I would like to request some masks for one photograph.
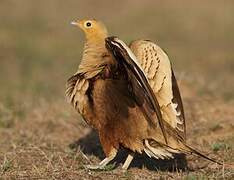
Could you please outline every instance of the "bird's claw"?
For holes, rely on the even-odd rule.
[[[99,165],[86,165],[85,168],[91,170],[104,170],[105,168],[106,167],[101,165],[97,164]]]

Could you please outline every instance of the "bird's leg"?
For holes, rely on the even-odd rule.
[[[134,157],[134,153],[132,152],[130,153],[129,153],[122,167],[122,169],[126,171],[128,168]]]
[[[112,151],[114,152],[110,153],[110,155],[103,160],[97,165],[88,165],[85,167],[91,170],[96,170],[100,169],[101,170],[105,169],[105,166],[116,157],[117,151]]]

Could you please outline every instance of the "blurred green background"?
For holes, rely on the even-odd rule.
[[[40,99],[44,99],[47,101],[54,101],[64,99],[65,82],[67,78],[77,70],[82,51],[84,40],[83,33],[78,29],[70,26],[70,22],[75,19],[80,19],[89,17],[98,19],[103,21],[109,29],[110,35],[115,35],[127,42],[135,39],[142,38],[150,39],[156,42],[168,52],[175,69],[179,81],[187,87],[188,91],[195,91],[199,97],[209,95],[229,101],[234,99],[234,26],[234,1],[230,0],[217,1],[211,0],[204,1],[198,0],[187,1],[183,0],[179,1],[163,0],[152,1],[148,0],[143,1],[139,0],[126,0],[114,1],[104,0],[100,1],[94,0],[71,0],[67,1],[59,0],[44,0],[38,1],[26,0],[22,1],[16,0],[0,0],[0,82],[1,86],[0,91],[0,101],[7,104],[18,103],[22,103],[28,101],[35,103]]]

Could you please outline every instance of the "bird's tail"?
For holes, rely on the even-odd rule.
[[[173,148],[169,146],[155,141],[145,140],[144,143],[145,148],[144,150],[146,154],[150,157],[153,157],[157,159],[159,158],[161,159],[165,159],[172,158],[173,156],[173,154],[181,153],[188,154],[195,154],[203,158],[218,164],[220,165],[224,165],[223,163],[215,159],[209,157],[205,155],[198,150],[188,145],[184,142],[180,142],[177,147],[178,148]]]
[[[192,147],[186,144],[183,144],[188,151],[201,157],[203,157],[203,158],[218,164],[221,165],[225,165],[223,163],[215,159],[209,157],[200,152]]]
[[[233,169],[234,169],[234,164],[229,164],[220,162],[220,161],[209,157],[205,155],[197,150],[186,144],[183,145],[190,151],[190,152],[199,156],[203,158],[218,164],[218,165],[222,165],[224,168]]]

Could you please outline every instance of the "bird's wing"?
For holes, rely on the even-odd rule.
[[[67,99],[80,114],[84,115],[84,113],[85,107],[88,101],[87,93],[86,93],[89,87],[89,81],[81,76],[83,75],[79,73],[76,73],[67,80],[66,87],[66,92],[65,94]]]
[[[161,112],[160,109],[159,104],[151,87],[150,86],[149,82],[143,70],[139,64],[138,63],[135,56],[127,45],[122,41],[116,37],[110,37],[106,38],[106,46],[109,51],[114,57],[118,64],[122,64],[123,66],[126,70],[131,85],[134,90],[134,86],[138,86],[142,87],[141,88],[145,93],[149,103],[150,103],[152,108],[156,114],[158,119],[158,123],[160,127],[164,137],[166,143],[167,143],[167,139]],[[151,120],[154,121],[151,123],[155,123],[155,120]],[[137,83],[137,85],[134,85],[134,83]]]
[[[138,41],[133,41],[130,45],[131,50],[135,55],[148,80],[149,83],[158,101],[163,119],[169,123],[172,127],[176,129],[179,134],[185,139],[186,135],[185,119],[183,106],[179,90],[176,79],[173,72],[170,61],[166,53],[158,46],[154,43],[150,41],[146,40],[136,40]]]

